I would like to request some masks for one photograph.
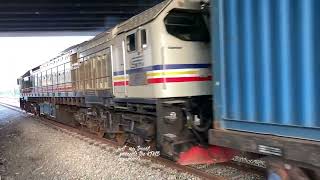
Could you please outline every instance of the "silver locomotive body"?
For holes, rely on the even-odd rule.
[[[30,71],[20,78],[21,85],[21,107],[29,112],[53,118],[59,121],[73,125],[81,124],[92,131],[121,143],[127,142],[145,146],[149,145],[160,150],[162,154],[174,158],[181,152],[198,143],[205,143],[207,139],[207,131],[210,127],[212,122],[211,91],[211,71],[209,41],[209,33],[205,19],[202,15],[200,1],[182,0],[167,0],[148,10],[118,25],[112,29],[97,36],[91,40],[69,48],[52,60]]]

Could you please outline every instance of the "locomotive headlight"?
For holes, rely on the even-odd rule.
[[[177,115],[176,112],[169,112],[171,113],[167,116],[165,116],[165,119],[170,120],[168,121],[173,122],[177,119]]]
[[[169,118],[172,120],[176,120],[177,119],[177,115],[176,112],[170,112]]]
[[[194,115],[194,125],[199,126],[201,125],[201,120],[198,115]]]

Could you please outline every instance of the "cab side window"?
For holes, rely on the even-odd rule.
[[[143,30],[140,30],[141,43],[141,47],[142,49],[146,49],[147,47],[147,36],[146,29],[141,29]]]
[[[208,29],[203,18],[203,15],[199,12],[190,12],[182,10],[178,10],[177,9],[170,11],[170,12],[165,18],[164,22],[168,33],[182,40],[187,41],[199,41],[208,42],[210,39],[210,37]]]
[[[135,33],[133,34],[128,35],[126,39],[127,45],[127,51],[130,52],[135,51],[136,49],[136,35]]]

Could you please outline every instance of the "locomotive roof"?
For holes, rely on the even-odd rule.
[[[81,44],[78,44],[74,45],[68,48],[61,52],[61,54],[63,54],[67,53],[72,50],[76,48],[76,47],[80,45]]]
[[[122,33],[138,27],[156,18],[173,0],[166,0],[145,11],[137,15],[136,15],[129,19],[112,28],[97,35],[93,38],[92,39],[70,47],[59,53],[59,55],[44,63],[41,66],[45,65],[58,58],[66,54],[71,53],[71,51],[78,51],[78,49],[87,45],[91,42],[99,39],[102,37],[106,37],[106,41],[110,40],[112,35],[114,35]]]
[[[139,27],[139,26],[148,22],[156,18],[162,11],[164,9],[174,0],[166,0],[145,11],[119,24],[112,28],[97,35],[93,38],[78,45],[77,46],[81,49],[87,49],[91,47],[90,43],[94,43],[95,41],[99,41],[103,36],[104,38],[103,42],[104,41],[108,41],[113,38],[111,36],[116,35],[130,30]]]
[[[125,32],[138,27],[154,19],[174,0],[166,0],[149,9],[125,21],[117,26],[117,34],[119,34],[123,32]]]

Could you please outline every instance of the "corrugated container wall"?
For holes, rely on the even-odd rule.
[[[214,82],[215,110],[216,119],[222,128],[270,134],[314,140],[320,141],[320,0],[214,0],[212,6],[213,59],[215,84]]]

